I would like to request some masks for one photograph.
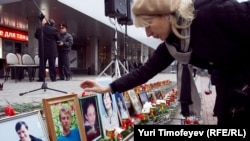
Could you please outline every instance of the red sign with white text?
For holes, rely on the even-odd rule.
[[[27,42],[28,40],[28,32],[17,30],[9,28],[4,27],[0,27],[0,38],[4,38],[14,40],[22,41]]]

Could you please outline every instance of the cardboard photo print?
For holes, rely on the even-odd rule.
[[[100,111],[101,119],[102,119],[103,135],[106,136],[106,130],[112,130],[117,128],[121,126],[118,115],[118,111],[117,104],[115,99],[115,95],[111,93],[107,93],[99,94],[101,93],[97,94],[99,107]],[[109,85],[112,81],[112,79],[110,78],[97,78],[96,81],[101,84],[104,85]]]
[[[19,114],[15,116],[8,117],[0,119],[0,123],[1,139],[3,141],[12,141],[27,140],[46,141],[50,141],[49,138],[46,126],[41,116],[40,111],[36,110],[38,111],[35,111]]]
[[[84,124],[85,132],[87,137],[87,141],[94,141],[99,139],[102,138],[102,133],[103,135],[101,120],[99,108],[97,97],[97,95],[91,95],[89,96],[83,97],[79,99],[80,103],[81,110]]]

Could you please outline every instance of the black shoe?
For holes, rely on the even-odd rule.
[[[59,80],[66,80],[62,78],[58,78],[60,79],[56,79]]]
[[[45,80],[37,79],[39,80],[35,80],[38,82],[43,82]]]
[[[69,81],[70,79],[70,77],[68,77],[67,76],[66,81]]]
[[[55,82],[56,82],[56,79],[54,79],[50,81]]]

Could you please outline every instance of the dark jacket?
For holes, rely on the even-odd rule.
[[[73,38],[71,34],[66,32],[65,33],[61,33],[60,36],[61,41],[63,42],[63,46],[59,46],[59,51],[66,50],[70,51],[73,44]]]
[[[206,69],[216,69],[223,72],[223,83],[228,83],[223,86],[232,86],[241,85],[249,80],[250,83],[250,77],[245,76],[250,76],[250,71],[249,54],[248,49],[250,45],[248,41],[250,36],[250,1],[242,3],[239,3],[235,0],[196,0],[195,2],[196,16],[191,26],[191,33],[190,44],[192,49],[192,53],[190,63],[195,66]],[[124,77],[119,78],[110,84],[111,88],[114,92],[123,92],[146,82],[158,73],[162,71],[171,64],[174,59],[169,53],[164,43],[162,43],[157,48],[151,58],[142,66],[132,71]],[[168,42],[175,44],[178,50],[180,40],[173,35],[169,35]]]
[[[60,38],[59,33],[56,28],[57,27],[52,26],[47,23],[42,27],[37,28],[36,32],[35,33],[35,38],[37,38],[39,42],[39,57],[41,58],[44,51],[44,57],[56,57],[58,56],[57,45],[57,41],[60,41]],[[43,41],[42,40],[43,37]],[[43,43],[43,46],[42,44]]]
[[[31,140],[32,141],[42,141],[42,139],[40,139],[32,135],[29,135]],[[21,141],[21,140],[20,139],[20,141]]]

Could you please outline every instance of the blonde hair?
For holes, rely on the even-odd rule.
[[[179,5],[176,11],[175,12],[170,14],[170,18],[171,28],[173,32],[178,38],[183,39],[190,38],[187,36],[185,36],[181,34],[178,30],[179,29],[184,29],[189,28],[194,18],[194,10],[193,1],[191,0],[181,0]],[[150,24],[146,21],[152,19],[155,15],[138,15],[140,16],[136,16],[134,20],[134,25],[137,27],[148,27]],[[160,14],[159,15],[156,16],[159,16]],[[163,16],[165,16],[164,14]]]
[[[64,113],[70,115],[71,118],[71,110],[68,106],[62,105],[59,111],[59,119],[61,122],[61,113]]]

